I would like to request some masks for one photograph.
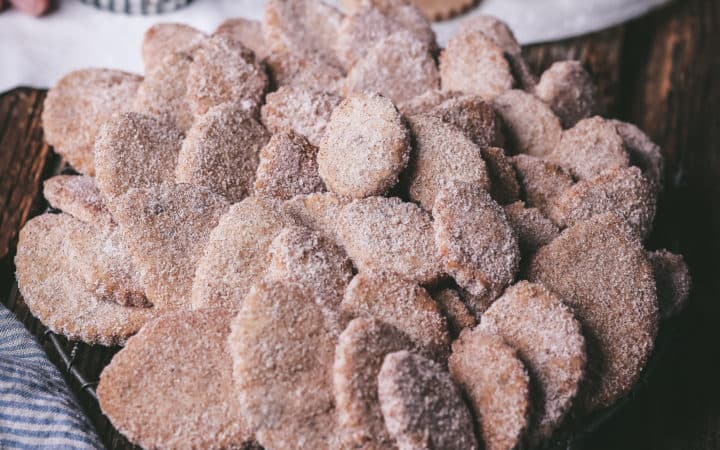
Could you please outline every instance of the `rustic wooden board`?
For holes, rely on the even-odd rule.
[[[685,0],[627,25],[571,40],[528,47],[524,51],[532,68],[540,72],[555,61],[569,58],[582,60],[597,78],[608,115],[637,123],[662,146],[666,156],[668,185],[660,205],[656,229],[650,241],[651,247],[663,246],[683,253],[690,264],[695,282],[690,307],[676,322],[678,342],[637,398],[586,443],[589,449],[720,449],[720,328],[716,324],[720,315],[720,281],[717,258],[720,253],[720,4],[715,0]],[[41,194],[41,181],[62,169],[62,163],[43,142],[40,118],[44,91],[18,89],[0,96],[0,297],[41,341],[55,362],[59,363],[43,335],[44,328],[27,310],[12,288],[12,260],[18,231],[27,219],[45,207]],[[91,399],[80,392],[79,397],[109,448],[118,449],[133,448],[109,426]],[[112,352],[79,346],[78,364],[89,377],[95,377]],[[70,380],[77,392],[80,387]]]

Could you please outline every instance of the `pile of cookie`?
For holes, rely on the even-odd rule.
[[[598,94],[589,74],[574,60],[555,63],[537,79],[529,68],[510,29],[496,18],[481,16],[468,19],[444,50],[438,48],[428,22],[415,7],[400,0],[360,1],[345,13],[314,0],[269,0],[262,23],[239,19],[226,20],[211,36],[179,23],[158,25],[147,31],[143,44],[145,76],[104,69],[79,70],[66,76],[48,92],[43,118],[46,138],[80,175],[59,175],[45,182],[44,193],[53,210],[29,221],[21,232],[16,260],[18,285],[30,310],[51,330],[91,344],[125,345],[104,370],[97,390],[102,411],[129,440],[146,448],[295,448],[505,449],[546,443],[558,428],[612,404],[631,390],[652,353],[660,320],[679,312],[688,296],[689,276],[682,256],[642,247],[652,227],[664,170],[661,150],[634,125],[600,117]]]

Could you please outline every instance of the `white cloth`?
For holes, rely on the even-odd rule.
[[[70,70],[87,67],[109,67],[140,73],[143,69],[140,48],[143,33],[151,24],[166,21],[187,23],[210,33],[224,18],[241,16],[253,19],[261,19],[264,0],[196,0],[186,8],[167,14],[148,16],[130,16],[98,10],[74,0],[62,0],[60,9],[47,17],[36,19],[12,10],[0,13],[0,93],[18,86],[49,87]],[[522,44],[558,39],[593,31],[628,20],[664,3],[669,0],[482,0],[479,6],[468,14],[483,13],[496,15],[509,23]],[[459,18],[434,25],[441,45],[451,36]]]

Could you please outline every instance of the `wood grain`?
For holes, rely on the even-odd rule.
[[[539,73],[557,60],[578,59],[596,76],[607,115],[638,123],[662,147],[667,159],[667,186],[659,207],[655,230],[648,244],[652,247],[666,247],[685,254],[695,280],[689,310],[670,325],[675,330],[676,342],[638,397],[585,444],[587,449],[720,449],[720,344],[720,280],[716,258],[720,250],[720,3],[715,0],[685,0],[626,25],[570,40],[526,47],[524,53],[531,67]],[[44,208],[41,192],[41,181],[61,169],[62,163],[43,142],[40,121],[44,92],[26,89],[19,89],[0,96],[0,274],[0,296],[47,348],[54,362],[59,362],[41,335],[45,328],[31,316],[12,287],[12,259],[18,231],[27,219]],[[95,403],[80,394],[80,398],[109,449],[133,448],[117,434],[99,412]],[[89,377],[95,377],[113,352],[80,345],[78,362]]]

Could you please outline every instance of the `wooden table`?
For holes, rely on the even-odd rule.
[[[594,436],[587,445],[592,449],[720,449],[720,104],[720,0],[689,0],[678,2],[649,16],[622,26],[576,39],[525,48],[525,55],[538,74],[556,60],[579,59],[586,63],[598,79],[608,115],[636,123],[661,145],[666,156],[668,185],[661,202],[650,247],[665,247],[684,254],[691,267],[694,283],[690,307],[677,321],[677,342],[637,397]],[[63,163],[43,141],[40,118],[45,92],[37,90],[17,89],[0,96],[0,275],[0,297],[49,349],[49,344],[42,334],[43,329],[12,291],[12,260],[19,230],[26,221],[45,207],[41,192],[42,181],[62,169]],[[80,392],[79,398],[92,417],[109,448],[127,448],[126,442],[114,432],[89,398]],[[81,347],[80,365],[91,375],[108,355]]]

